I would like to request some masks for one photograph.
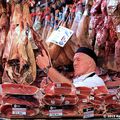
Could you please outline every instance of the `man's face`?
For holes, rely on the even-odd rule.
[[[75,76],[79,76],[87,73],[88,69],[89,69],[89,65],[92,58],[91,58],[87,55],[83,53],[76,53],[74,56],[74,64],[73,62],[74,68],[74,74]]]

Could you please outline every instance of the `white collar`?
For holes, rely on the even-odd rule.
[[[90,73],[79,76],[77,78],[84,80],[90,75],[95,72],[90,72]]]

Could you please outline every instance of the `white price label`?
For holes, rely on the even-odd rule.
[[[86,99],[82,99],[83,104],[84,103],[87,103],[89,101]]]
[[[49,116],[52,117],[59,116],[63,116],[63,112],[62,109],[58,109],[54,110],[49,110]]]
[[[58,88],[62,87],[61,86],[61,83],[57,83],[56,86]]]
[[[94,111],[87,111],[89,112],[84,112],[84,114],[83,118],[89,118],[94,117]]]
[[[90,96],[90,100],[94,100],[94,96]]]
[[[65,101],[65,105],[69,105],[71,103],[69,101]]]
[[[79,95],[80,93],[79,89],[78,91],[77,89],[76,94]]]
[[[12,114],[15,115],[26,115],[26,108],[12,108]]]

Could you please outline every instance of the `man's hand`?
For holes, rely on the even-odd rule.
[[[36,58],[36,62],[38,66],[42,69],[43,69],[50,65],[49,58],[46,53],[45,50],[42,50],[43,57],[42,55],[38,55]]]

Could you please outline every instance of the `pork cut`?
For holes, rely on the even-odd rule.
[[[93,5],[90,12],[91,12],[92,15],[99,14],[101,13],[101,6],[102,0],[96,0],[93,4]]]
[[[120,70],[120,40],[117,40],[116,44],[115,42],[115,61],[117,69]]]
[[[7,118],[20,118],[24,116],[33,116],[37,115],[39,113],[39,109],[37,108],[33,108],[27,107],[24,115],[23,115],[21,111],[19,111],[19,114],[17,113],[14,114],[13,112],[13,108],[11,104],[5,104],[1,106],[1,116]]]
[[[6,104],[7,103],[12,104],[25,105],[31,107],[38,107],[39,105],[39,103],[37,99],[35,98],[33,97],[35,96],[29,95],[7,95],[3,97],[2,96],[3,103]]]
[[[91,88],[87,87],[77,87],[76,90],[76,94],[79,95],[90,95],[92,90]]]
[[[111,104],[115,104],[119,103],[118,97],[114,94],[112,95],[108,95],[104,98],[105,102],[107,105]]]
[[[55,95],[45,95],[43,99],[44,100],[42,100],[45,105],[55,105],[59,106],[63,104],[62,103],[63,101],[61,96]]]
[[[75,91],[76,91],[75,87],[74,87],[67,83],[50,83],[52,84],[48,84],[45,89],[46,90],[44,90],[47,95],[75,95],[76,94]]]
[[[65,108],[65,106],[60,109],[57,110],[62,110],[62,116],[67,117],[72,117],[78,115],[77,107],[75,106],[67,106]],[[50,110],[52,109],[48,108],[44,107],[44,109],[43,107],[41,111],[44,116],[49,116],[50,114]],[[53,109],[56,110],[58,109]],[[60,115],[60,117],[61,117],[61,116]]]
[[[22,95],[33,95],[37,93],[38,92],[38,88],[37,87],[28,85],[20,84],[6,83],[4,84],[2,84],[2,93],[5,94],[10,94],[17,95],[15,94]]]
[[[93,88],[94,91],[94,95],[99,95],[97,96],[102,95],[107,95],[109,93],[107,87],[105,86],[98,86]]]
[[[56,95],[45,95],[43,99],[43,103],[46,105],[52,105],[56,106],[69,105],[76,105],[76,104],[78,101],[78,97],[74,95],[66,95],[62,96]]]

